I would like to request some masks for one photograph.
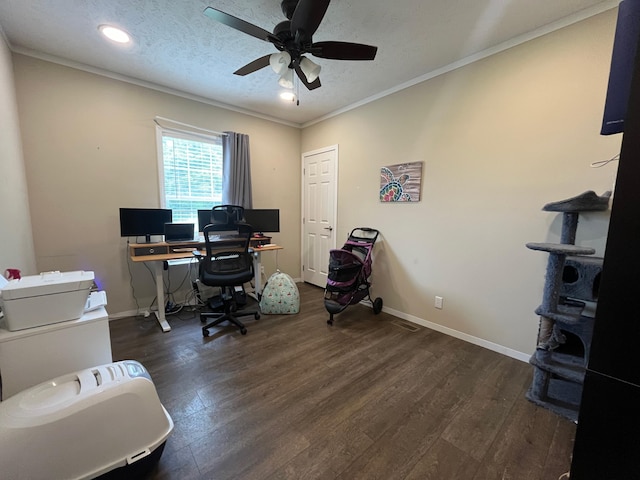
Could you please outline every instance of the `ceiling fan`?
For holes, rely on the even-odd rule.
[[[303,55],[308,54],[321,58],[339,60],[374,60],[378,47],[363,44],[335,41],[313,42],[312,37],[319,26],[328,8],[330,0],[281,0],[281,8],[287,20],[281,22],[274,28],[273,33],[226,13],[208,6],[204,11],[205,15],[223,24],[264,41],[272,43],[279,52],[261,57],[238,69],[234,74],[244,76],[270,65],[281,77],[279,83],[284,86],[293,87],[293,71],[310,91],[321,86],[318,75],[321,67]]]

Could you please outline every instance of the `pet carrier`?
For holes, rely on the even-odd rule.
[[[352,230],[344,246],[340,249],[334,249],[330,251],[328,277],[324,297],[325,306],[330,315],[328,322],[329,326],[333,324],[333,315],[342,312],[347,306],[356,304],[365,299],[371,300],[374,313],[378,314],[382,309],[383,301],[379,296],[373,300],[370,296],[370,285],[369,278],[372,272],[372,250],[380,231],[371,228],[360,227]]]
[[[146,477],[159,460],[168,437],[174,426],[172,419],[161,403],[150,375],[143,365],[132,359],[98,366],[63,375],[24,390],[0,403],[0,476],[5,479],[20,480],[55,479],[75,480],[102,479],[141,479]]]

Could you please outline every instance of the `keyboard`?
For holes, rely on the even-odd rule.
[[[172,243],[181,243],[192,242],[196,242],[199,240],[196,238],[192,238],[170,239],[165,239],[165,243],[171,244]]]

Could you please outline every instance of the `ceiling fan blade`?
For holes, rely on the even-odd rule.
[[[312,44],[307,50],[311,54],[317,57],[322,58],[340,60],[373,60],[377,52],[377,47],[362,44],[334,41],[325,41]]]
[[[312,82],[308,82],[307,79],[302,70],[299,66],[295,66],[295,70],[302,83],[306,86],[308,90],[312,90],[320,87],[321,83],[319,78],[317,78]]]
[[[259,27],[231,15],[211,7],[206,7],[203,14],[225,25],[262,40],[274,43],[279,41],[273,34]]]
[[[308,40],[309,42],[319,26],[325,14],[331,0],[299,0],[291,19],[291,32],[301,44]]]
[[[244,76],[254,72],[263,68],[270,65],[270,58],[271,54],[268,54],[253,61],[234,72],[235,75]]]

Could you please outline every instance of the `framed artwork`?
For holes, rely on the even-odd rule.
[[[415,202],[420,200],[421,188],[422,166],[423,162],[415,162],[411,163],[405,163],[382,167],[381,169],[380,192],[380,202]]]

